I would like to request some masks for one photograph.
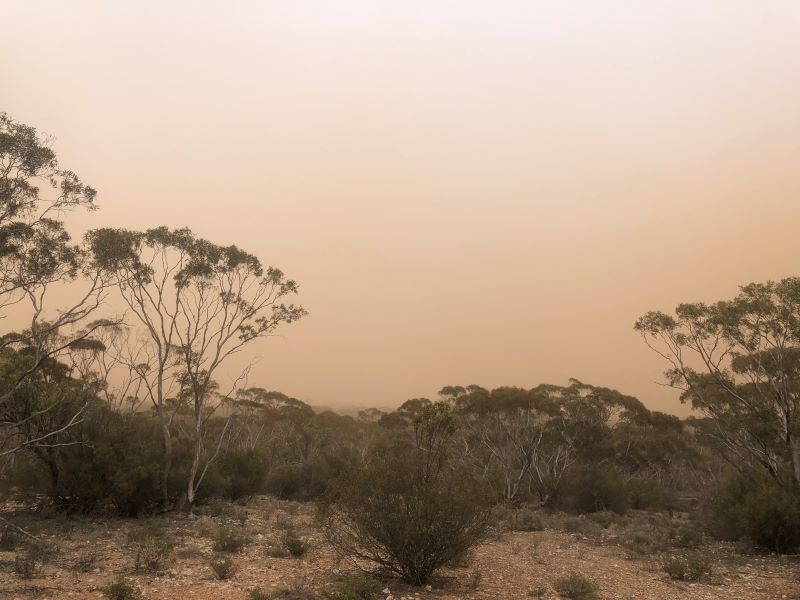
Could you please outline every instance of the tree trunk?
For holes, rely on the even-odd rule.
[[[789,444],[790,448],[791,459],[793,471],[793,479],[796,484],[800,484],[800,440],[791,439]]]
[[[169,428],[169,422],[165,413],[163,405],[159,403],[156,407],[156,410],[162,432],[163,450],[163,459],[160,485],[161,489],[162,503],[164,508],[169,507],[169,494],[168,483],[171,470],[173,455],[173,445]]]
[[[193,458],[191,468],[188,479],[187,488],[187,512],[192,515],[193,506],[195,499],[195,483],[199,468],[202,449],[202,437],[201,432],[202,422],[200,416],[196,416],[194,447]]]

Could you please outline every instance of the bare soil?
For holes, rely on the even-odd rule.
[[[0,551],[0,599],[31,598],[103,598],[102,587],[122,574],[138,584],[147,599],[244,600],[255,585],[269,593],[285,588],[318,588],[335,577],[352,572],[352,566],[338,560],[313,526],[313,508],[309,505],[260,498],[245,507],[235,507],[232,513],[192,517],[172,515],[144,520],[92,519],[14,515],[14,522],[34,533],[52,552],[34,578],[24,580],[15,573],[16,554],[24,554],[24,549]],[[558,598],[552,584],[558,578],[577,572],[597,582],[601,599],[640,600],[703,599],[750,600],[800,599],[800,556],[738,555],[730,544],[705,544],[700,551],[713,565],[714,581],[710,583],[673,582],[661,569],[662,557],[630,559],[622,548],[611,541],[600,542],[562,531],[547,530],[539,532],[507,532],[477,548],[467,565],[445,570],[428,588],[414,588],[389,579],[385,584],[394,600],[406,598],[424,600]],[[129,534],[145,526],[160,526],[175,543],[172,561],[157,573],[134,571],[136,547]],[[214,553],[208,531],[225,522],[247,531],[252,538],[242,551],[231,555],[239,570],[231,580],[219,581],[208,564]],[[273,556],[287,527],[293,527],[308,542],[309,550],[305,557]]]

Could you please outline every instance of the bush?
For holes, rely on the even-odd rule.
[[[383,600],[382,587],[380,581],[368,576],[360,576],[341,579],[329,585],[322,593],[323,598],[327,600]]]
[[[230,557],[224,556],[215,557],[210,560],[209,564],[218,579],[223,580],[227,580],[233,577],[236,573],[238,569]]]
[[[243,450],[229,449],[221,451],[216,461],[212,463],[204,478],[198,493],[202,497],[216,497],[234,500],[250,498],[264,490],[267,471],[267,463],[265,455],[254,450]]]
[[[592,513],[602,511],[612,511],[618,514],[625,514],[632,504],[626,489],[626,484],[621,475],[612,469],[595,466],[583,466],[575,469],[565,477],[552,503],[554,507],[568,512],[585,513]]]
[[[29,550],[22,554],[17,554],[14,561],[14,571],[17,576],[22,579],[31,579],[39,575],[42,569],[42,565],[38,553],[34,551]]]
[[[87,573],[95,569],[99,558],[98,554],[93,551],[86,551],[77,558],[73,564],[73,570],[77,572]]]
[[[250,540],[249,536],[244,532],[231,527],[226,526],[216,529],[212,535],[214,552],[224,552],[233,553],[241,551],[247,544]]]
[[[700,557],[694,556],[686,558],[681,558],[673,557],[666,560],[662,566],[663,570],[669,575],[671,579],[686,581],[699,581],[711,574],[710,564],[705,560]]]
[[[174,544],[159,529],[149,528],[131,535],[132,540],[136,549],[135,564],[135,570],[146,570],[152,572],[157,572],[162,570],[171,561],[174,548]]]
[[[375,451],[363,469],[353,471],[337,483],[332,493],[320,507],[321,527],[328,540],[340,553],[368,560],[414,585],[424,584],[434,571],[463,555],[485,535],[489,518],[488,492],[470,473],[444,469],[432,475],[426,475],[430,466],[416,449],[397,442]]]
[[[283,542],[289,554],[294,557],[298,558],[304,556],[308,550],[307,543],[298,536],[294,529],[288,529],[283,536]]]
[[[724,539],[739,539],[746,536],[762,547],[781,553],[788,553],[800,548],[800,490],[796,487],[782,487],[772,479],[739,476],[728,481],[717,492],[712,509],[712,531]]]
[[[248,600],[271,600],[271,596],[267,592],[263,591],[260,587],[254,587],[249,590],[247,595]]]
[[[140,600],[144,597],[138,586],[133,582],[121,576],[117,580],[105,586],[102,590],[105,597],[109,600]]]
[[[556,591],[563,597],[573,600],[598,600],[597,592],[599,588],[598,585],[580,574],[572,574],[567,577],[556,580],[553,585]]]
[[[528,532],[537,531],[543,531],[545,527],[543,520],[540,514],[528,508],[521,508],[512,512],[508,520],[509,526],[513,531],[524,531]]]

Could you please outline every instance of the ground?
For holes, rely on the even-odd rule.
[[[147,599],[247,599],[249,590],[257,586],[269,594],[284,589],[317,589],[333,578],[353,572],[350,565],[337,560],[313,525],[313,508],[309,505],[259,498],[244,507],[223,505],[196,517],[173,515],[142,520],[64,518],[59,516],[5,514],[40,539],[51,552],[31,579],[20,578],[15,569],[16,556],[26,553],[22,544],[14,550],[0,550],[0,599],[25,598],[104,598],[102,588],[121,574],[138,584]],[[749,600],[800,599],[800,557],[736,553],[730,544],[706,543],[699,550],[713,565],[713,577],[706,583],[673,582],[661,569],[663,557],[629,558],[628,553],[612,539],[600,540],[553,529],[541,531],[500,533],[476,549],[466,563],[446,570],[428,587],[414,588],[389,579],[381,584],[393,599],[411,598],[422,600],[558,598],[553,581],[576,572],[598,583],[600,599],[641,600],[704,599]],[[236,531],[246,531],[251,538],[242,551],[230,555],[238,569],[233,579],[219,581],[208,564],[213,555],[211,532],[227,523]],[[159,528],[175,543],[171,558],[160,572],[136,571],[136,532]],[[288,528],[295,529],[308,544],[308,553],[299,559],[275,551]]]

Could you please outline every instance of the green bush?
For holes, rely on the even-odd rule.
[[[239,552],[249,543],[250,538],[247,533],[232,527],[226,526],[217,528],[212,534],[213,544],[213,550],[216,552],[225,552],[232,553]]]
[[[255,450],[247,450],[229,449],[221,451],[216,461],[211,464],[197,493],[202,497],[209,497],[224,498],[230,500],[238,500],[250,498],[264,490],[267,471],[267,457]]]
[[[105,597],[109,600],[141,600],[143,596],[142,592],[136,584],[128,579],[121,576],[116,580],[106,585],[102,590]]]
[[[327,600],[383,600],[382,590],[383,586],[380,581],[368,576],[358,576],[340,579],[328,585],[322,592],[322,596]]]
[[[695,556],[691,556],[687,558],[671,557],[664,562],[662,566],[663,570],[668,574],[671,579],[686,581],[699,581],[711,574],[711,570],[710,563],[701,557]]]
[[[583,466],[575,469],[565,477],[552,502],[553,507],[569,512],[584,513],[592,513],[602,511],[612,511],[618,514],[625,514],[632,504],[626,489],[626,484],[621,475],[614,470],[607,467],[591,466]]]
[[[541,531],[545,528],[543,519],[539,513],[528,508],[520,508],[511,512],[508,522],[510,528],[515,531],[525,531],[529,532],[536,531]]]
[[[142,570],[153,572],[158,572],[164,569],[172,559],[174,544],[161,532],[157,530],[145,530],[132,536],[136,552],[135,559],[135,568],[137,571]]]
[[[341,554],[366,558],[384,569],[401,577],[405,582],[417,585],[425,583],[434,571],[464,554],[485,535],[489,519],[488,492],[470,473],[446,468],[430,475],[430,463],[415,448],[395,443],[376,450],[363,469],[353,471],[339,481],[331,494],[320,506],[321,527],[328,540]]]
[[[554,589],[563,597],[572,600],[598,600],[598,585],[580,574],[573,573],[567,577],[556,580],[553,585]]]
[[[218,556],[213,558],[209,562],[210,566],[218,579],[223,580],[227,580],[233,577],[236,573],[238,569],[230,557],[224,556]]]
[[[290,555],[297,558],[304,556],[308,549],[307,543],[297,535],[294,529],[287,529],[283,537],[283,543]]]
[[[254,587],[249,590],[247,595],[248,600],[271,600],[271,596],[266,592],[259,587]]]
[[[712,508],[712,532],[726,539],[749,538],[759,545],[779,553],[792,552],[800,547],[800,489],[795,486],[781,487],[775,480],[759,477],[740,476],[731,479],[721,486],[715,497]]]

